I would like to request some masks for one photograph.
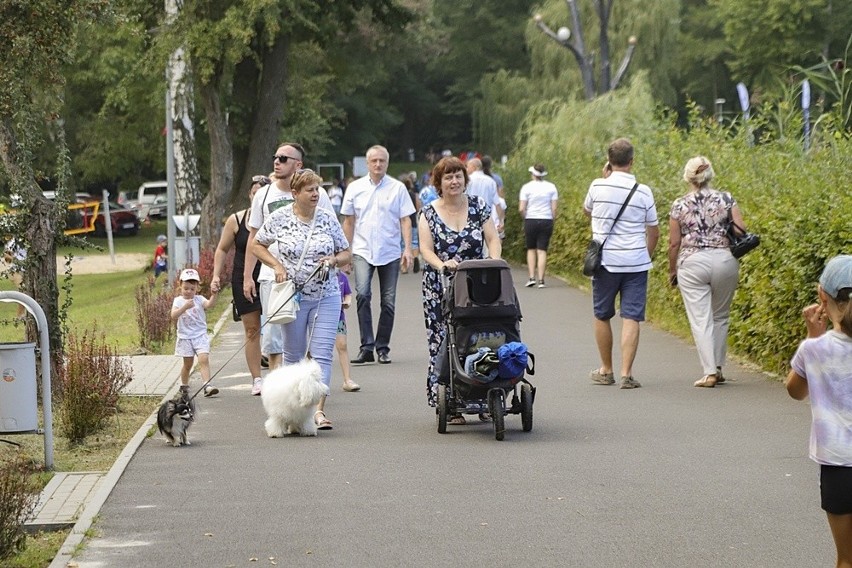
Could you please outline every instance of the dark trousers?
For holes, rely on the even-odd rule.
[[[400,260],[398,259],[386,265],[376,266],[369,264],[364,258],[353,254],[352,261],[355,278],[356,301],[361,341],[360,350],[387,354],[390,350],[389,345],[395,317],[395,300],[397,283],[400,269]],[[373,330],[373,321],[371,309],[372,289],[372,280],[374,272],[378,273],[381,309],[377,329],[374,337]]]

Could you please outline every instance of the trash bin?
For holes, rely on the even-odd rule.
[[[0,411],[0,433],[29,432],[38,430],[38,422],[37,383],[35,361],[35,343],[0,343]]]

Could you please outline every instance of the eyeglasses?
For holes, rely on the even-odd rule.
[[[298,158],[284,155],[274,155],[273,157],[273,161],[277,161],[281,163],[282,164],[286,164],[288,160],[300,161],[301,159],[302,158]]]
[[[259,175],[257,176],[253,176],[252,179],[252,185],[257,184],[263,185],[267,185],[271,184],[271,180],[270,178],[266,176]]]

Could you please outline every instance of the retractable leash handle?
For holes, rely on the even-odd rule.
[[[301,292],[305,285],[313,279],[319,274],[323,274],[319,280],[324,281],[328,279],[329,271],[329,266],[327,262],[323,262],[318,265],[308,277],[303,285],[296,285],[294,293],[288,300],[292,299],[297,294]],[[191,401],[199,395],[236,355],[244,349],[248,342],[247,339],[221,366],[216,372],[212,374],[210,378],[205,382],[200,387],[188,400]],[[263,323],[259,329],[263,329],[267,324],[268,320]]]

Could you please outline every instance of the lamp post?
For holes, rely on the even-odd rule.
[[[727,100],[723,98],[716,98],[715,101],[715,111],[716,119],[719,124],[722,124],[723,116],[723,107]]]

